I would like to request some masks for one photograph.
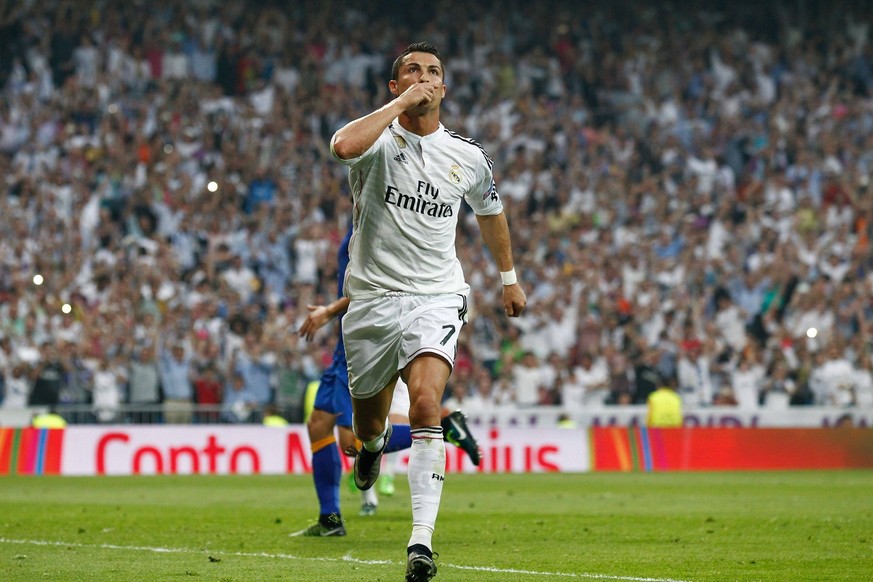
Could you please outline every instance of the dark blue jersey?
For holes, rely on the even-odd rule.
[[[338,298],[343,296],[343,286],[345,277],[345,273],[349,263],[350,258],[349,251],[349,244],[352,233],[351,224],[338,249],[337,262]],[[345,360],[345,354],[342,331],[342,315],[340,315],[339,324],[339,335],[334,354],[335,359],[338,356]]]
[[[349,249],[350,240],[352,233],[351,224],[338,249],[338,270],[337,274],[338,284],[338,297],[343,297],[343,286],[346,270],[350,260]]]

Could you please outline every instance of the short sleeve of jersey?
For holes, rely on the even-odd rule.
[[[334,150],[334,141],[332,137],[330,144],[330,152],[333,158],[344,165],[354,168],[366,163],[374,157],[376,156],[383,146],[383,143],[387,136],[386,132],[383,132],[372,146],[358,157],[349,159],[343,159],[337,156],[336,152]]]
[[[498,193],[492,170],[492,162],[483,149],[477,155],[478,163],[475,170],[475,180],[473,186],[464,198],[477,215],[497,215],[503,211],[503,205]]]

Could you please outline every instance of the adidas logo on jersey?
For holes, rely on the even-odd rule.
[[[393,160],[406,164],[408,164],[407,158],[403,152],[402,152],[396,156],[394,156]]]

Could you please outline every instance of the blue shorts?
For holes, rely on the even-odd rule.
[[[314,402],[314,408],[337,416],[336,424],[340,426],[352,427],[352,408],[346,360],[343,354],[335,353],[331,365],[323,371]]]

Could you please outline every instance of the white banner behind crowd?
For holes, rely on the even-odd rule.
[[[154,426],[114,425],[110,426],[71,426],[64,431],[60,474],[66,475],[203,474],[301,474],[311,472],[309,440],[304,425],[293,425],[283,428],[273,428],[254,425]],[[533,431],[517,428],[472,428],[485,455],[480,468],[474,466],[462,451],[447,444],[447,469],[451,472],[539,472],[550,471],[575,472],[591,470],[587,431],[555,428]]]

